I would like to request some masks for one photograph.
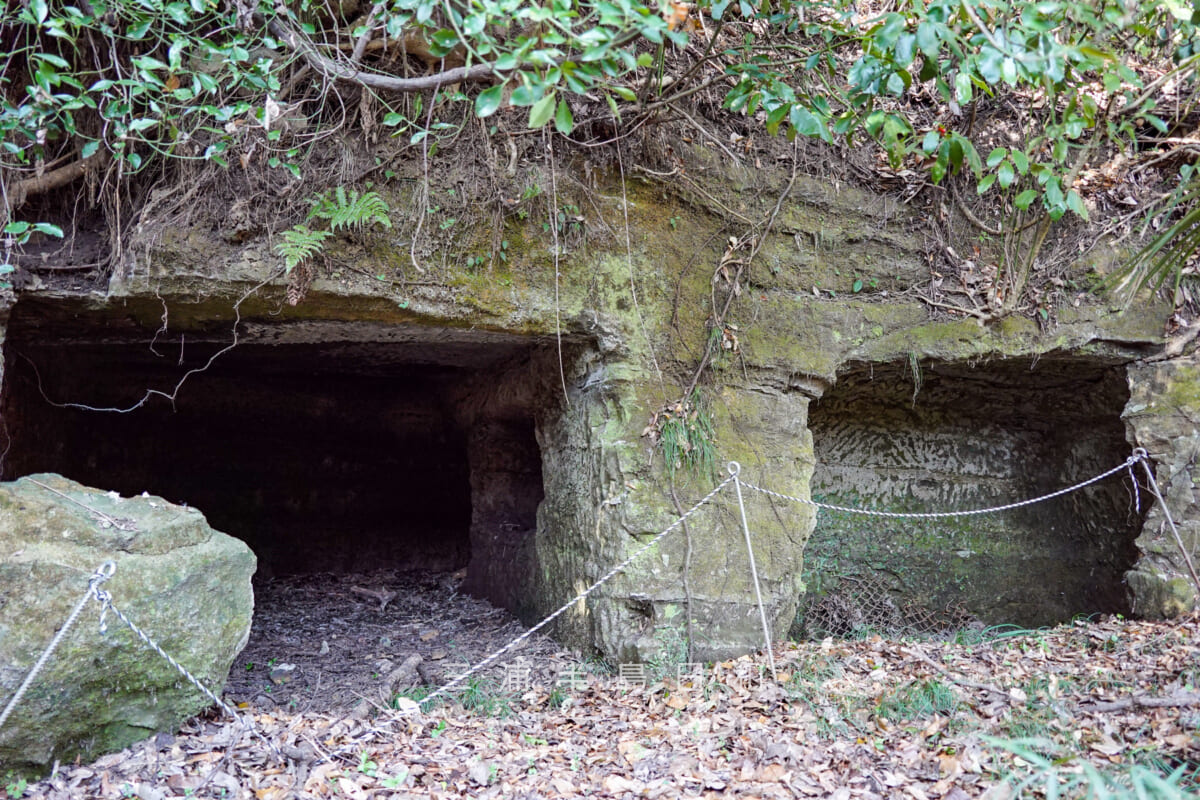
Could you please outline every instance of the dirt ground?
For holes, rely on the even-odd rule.
[[[231,705],[263,710],[344,714],[368,706],[386,707],[398,689],[434,689],[516,638],[526,629],[506,611],[478,598],[459,593],[460,573],[382,570],[369,573],[296,575],[255,581],[255,614],[249,642],[232,666],[224,697]],[[471,685],[503,686],[506,663],[522,658],[532,670],[525,678],[554,683],[556,673],[577,663],[577,658],[546,636],[534,635],[495,666],[482,672]]]
[[[481,601],[457,594],[454,575],[384,573],[280,579],[263,584],[252,642],[237,664],[226,696],[243,704],[241,724],[213,711],[90,764],[64,765],[40,783],[0,786],[0,795],[53,800],[192,797],[255,800],[470,798],[833,798],[837,800],[1014,800],[1021,797],[1193,798],[1200,789],[1200,614],[1166,623],[1109,618],[1065,624],[1051,629],[966,631],[952,639],[881,638],[777,643],[770,661],[764,652],[706,666],[680,679],[625,680],[592,667],[568,689],[558,679],[579,662],[547,640],[535,636],[518,654],[532,667],[527,688],[505,689],[497,671],[442,702],[390,709],[381,689],[391,663],[415,698],[445,676],[453,659],[474,660],[522,630],[510,617]],[[369,596],[381,590],[397,594],[386,604]]]

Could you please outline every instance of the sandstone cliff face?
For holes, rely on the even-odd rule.
[[[1131,365],[1128,370],[1130,397],[1123,414],[1130,438],[1148,451],[1155,464],[1155,477],[1171,517],[1177,526],[1180,539],[1176,539],[1162,507],[1147,497],[1142,498],[1149,510],[1137,541],[1138,559],[1126,577],[1132,596],[1132,611],[1148,618],[1170,618],[1186,613],[1195,607],[1197,600],[1196,588],[1190,579],[1200,545],[1200,513],[1197,509],[1197,486],[1196,461],[1200,451],[1200,427],[1196,410],[1200,405],[1200,374],[1196,354],[1168,361]],[[1191,568],[1181,554],[1180,543],[1191,556]]]
[[[1137,407],[1157,396],[1169,372],[1184,384],[1185,362],[1137,366],[1160,349],[1168,307],[1148,301],[1121,315],[1094,296],[1063,306],[1050,326],[1015,316],[984,328],[965,318],[937,320],[906,291],[927,280],[916,211],[860,192],[801,179],[738,291],[730,329],[699,386],[715,432],[717,471],[668,473],[644,432],[654,412],[682,398],[708,336],[705,321],[732,286],[720,269],[728,209],[754,215],[776,201],[757,184],[730,179],[721,186],[721,206],[667,197],[630,182],[630,251],[620,235],[561,250],[557,264],[531,221],[506,222],[506,259],[481,268],[463,255],[492,239],[490,230],[438,257],[445,266],[413,283],[404,237],[340,243],[297,307],[286,306],[279,260],[262,241],[236,245],[201,230],[170,231],[125,264],[103,294],[62,296],[46,290],[24,294],[9,321],[3,413],[14,440],[5,475],[55,468],[99,486],[106,471],[170,496],[190,491],[186,476],[168,477],[137,428],[174,436],[161,397],[129,417],[125,449],[139,454],[140,473],[115,453],[88,462],[77,444],[95,441],[92,418],[41,404],[37,382],[50,397],[101,406],[137,403],[145,386],[173,387],[182,372],[231,343],[238,299],[237,346],[183,386],[174,409],[227,427],[186,441],[179,458],[205,460],[229,479],[203,509],[226,497],[262,523],[244,535],[260,553],[294,552],[315,520],[321,549],[396,556],[458,536],[445,552],[432,545],[413,564],[467,566],[467,587],[533,620],[565,603],[656,534],[724,477],[725,462],[738,461],[744,480],[805,500],[812,492],[894,510],[974,506],[1049,492],[1120,462],[1138,444],[1151,450],[1194,549],[1199,515],[1191,501],[1187,454],[1173,443],[1200,400],[1176,391],[1170,429]],[[1139,613],[1173,613],[1195,602],[1177,556],[1147,527],[1119,481],[1078,499],[981,523],[870,528],[839,519],[822,519],[817,560],[804,560],[817,517],[811,507],[750,492],[746,507],[768,619],[776,638],[789,630],[807,583],[819,590],[820,576],[884,573],[915,602],[964,602],[988,621],[1040,622],[1081,612],[1126,609],[1125,569]],[[651,656],[691,610],[698,659],[755,648],[762,638],[736,500],[724,490],[713,503],[558,621],[559,637],[617,660]],[[589,226],[621,229],[620,189],[597,194]],[[445,473],[463,484],[458,494],[411,489],[422,473],[453,461]],[[341,528],[322,512],[348,493],[342,511],[375,510]],[[109,380],[88,372],[88,363],[104,364]],[[292,516],[282,523],[271,511],[290,505]],[[253,473],[264,485],[243,492]]]

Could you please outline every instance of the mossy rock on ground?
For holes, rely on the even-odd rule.
[[[114,561],[115,575],[103,585],[117,607],[214,692],[220,692],[232,662],[248,639],[253,607],[250,579],[256,567],[255,555],[242,542],[210,528],[201,512],[146,495],[130,498],[89,488],[57,475],[43,473],[0,485],[0,703],[5,705],[86,590],[91,574],[106,561]],[[105,634],[98,629],[99,606],[92,601],[66,636],[0,731],[0,774],[34,775],[80,756],[86,761],[175,726],[211,704],[171,666],[148,649],[111,613]]]

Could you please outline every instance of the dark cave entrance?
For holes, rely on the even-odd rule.
[[[204,367],[229,341],[229,324],[211,334],[161,335],[107,309],[93,313],[62,304],[23,301],[14,307],[5,344],[4,391],[0,410],[9,438],[2,479],[47,471],[126,495],[146,492],[202,509],[213,527],[244,540],[258,556],[260,576],[387,569],[448,571],[467,568],[466,589],[522,615],[532,606],[533,540],[544,492],[538,420],[555,411],[554,393],[541,393],[544,343],[516,335],[377,323],[311,322],[245,323],[241,343]],[[171,401],[155,394],[129,413],[101,412],[52,404],[79,403],[98,408],[128,408],[142,400],[148,387],[170,393],[185,372],[199,368]]]
[[[837,504],[893,511],[946,511],[997,506],[1054,492],[1120,465],[1131,453],[1121,416],[1129,395],[1123,367],[1088,357],[1058,354],[1036,360],[1016,359],[979,363],[950,362],[851,365],[809,412],[817,464],[812,483],[813,498]],[[889,609],[961,610],[987,624],[1048,625],[1091,613],[1129,613],[1129,596],[1122,577],[1138,557],[1135,542],[1148,506],[1144,492],[1139,513],[1128,473],[1124,471],[1088,488],[1038,504],[990,515],[932,520],[883,520],[822,510],[806,552],[806,581],[814,594],[887,590],[893,601]]]

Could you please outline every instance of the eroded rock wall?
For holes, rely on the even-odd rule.
[[[1178,540],[1162,508],[1143,494],[1143,501],[1150,509],[1136,543],[1140,556],[1135,566],[1124,575],[1133,595],[1133,612],[1151,618],[1171,618],[1195,608],[1199,599],[1193,578],[1200,547],[1200,514],[1198,507],[1200,477],[1196,465],[1200,450],[1200,364],[1195,354],[1173,360],[1132,365],[1128,371],[1130,396],[1123,415],[1131,440],[1147,450],[1154,463],[1155,480],[1178,531]]]
[[[324,368],[294,377],[313,390],[261,413],[295,413],[300,438],[320,422],[297,406],[319,406],[321,385],[343,381],[342,375],[401,381],[418,363],[455,373],[415,391],[412,429],[447,431],[462,454],[451,458],[451,441],[417,447],[423,458],[459,465],[468,586],[532,619],[569,601],[672,522],[724,477],[724,463],[740,462],[745,479],[803,500],[835,474],[883,504],[988,502],[1057,488],[1122,453],[1112,389],[1121,368],[1162,350],[1163,321],[1172,309],[1148,300],[1123,315],[1101,301],[1058,308],[1053,325],[1015,316],[982,328],[974,320],[933,316],[910,292],[926,281],[919,213],[902,205],[814,179],[801,178],[740,285],[727,320],[733,327],[713,332],[714,303],[722,304],[732,285],[722,270],[730,208],[743,217],[769,214],[788,176],[732,171],[708,176],[710,194],[682,198],[633,181],[592,195],[585,226],[598,232],[594,244],[564,241],[553,255],[535,224],[510,218],[506,257],[483,269],[460,255],[490,246],[493,230],[444,251],[441,269],[408,284],[408,251],[393,235],[330,243],[330,264],[292,307],[268,241],[236,243],[199,229],[163,232],[151,245],[131,249],[103,294],[59,297],[48,291],[29,292],[20,300],[28,311],[14,345],[10,336],[2,412],[8,425],[24,426],[39,395],[13,391],[11,372],[29,350],[103,342],[105,336],[144,348],[173,342],[161,360],[176,377],[192,364],[170,364],[186,339],[189,354],[230,345],[235,323],[239,348],[302,343],[333,348],[320,363],[330,364],[355,354],[342,372]],[[736,498],[729,489],[626,570],[556,622],[559,637],[614,659],[649,656],[682,628],[690,612],[700,657],[756,648],[762,639]],[[992,529],[927,531],[923,548],[897,546],[887,558],[919,551],[926,560],[952,562],[953,583],[982,585],[996,613],[1016,613],[1021,603],[990,569],[1036,563],[1045,582],[1064,581],[1062,589],[1115,609],[1114,564],[1128,558],[1128,500],[1118,492],[1013,518]],[[802,590],[805,546],[815,523],[809,507],[751,492],[744,498],[770,627],[777,637],[787,630]],[[679,401],[714,334],[721,341],[699,382],[701,405],[715,425],[718,474],[684,469],[671,477],[646,432],[655,411]],[[886,392],[861,384],[869,399],[855,408],[851,390],[872,365],[957,365],[975,376],[974,396],[955,387],[953,374],[930,373],[913,406],[911,379]],[[1073,389],[1016,376],[1002,364],[1032,364],[1051,355],[1113,370],[1095,386],[1108,411],[1092,413],[1092,386],[1083,380]],[[381,399],[363,406],[361,451],[377,446],[392,414]],[[52,425],[14,454],[12,464],[29,464],[30,450],[59,448]],[[1163,446],[1150,448],[1168,458],[1165,434],[1128,412],[1132,443],[1165,435]],[[1167,585],[1181,574],[1167,551],[1147,553]],[[1105,445],[1080,445],[1065,435],[1070,428],[1103,429]],[[1066,531],[1053,552],[1034,555],[1039,533]],[[380,495],[395,472],[380,460],[380,482],[362,488]],[[60,400],[106,400],[83,385]],[[1181,518],[1200,517],[1179,493]],[[314,473],[299,468],[295,474],[299,492]],[[629,250],[624,237],[604,237],[629,223]],[[1130,367],[1130,382],[1155,383]],[[1079,605],[1052,601],[1054,615]],[[944,456],[958,465],[947,472],[936,465]],[[188,382],[202,383],[219,374],[197,373]],[[1094,565],[1095,590],[1081,576]],[[413,222],[397,214],[394,232]]]

